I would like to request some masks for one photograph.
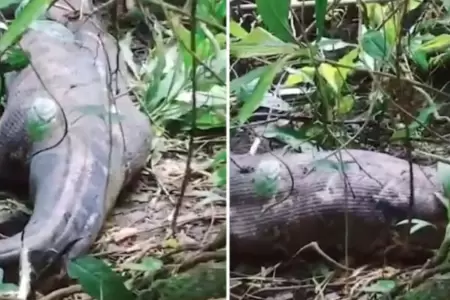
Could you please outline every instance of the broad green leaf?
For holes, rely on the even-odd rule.
[[[375,283],[370,285],[371,286],[361,288],[362,291],[376,293],[387,294],[393,290],[396,286],[396,282],[393,280],[388,280],[380,279],[382,280],[377,280]]]
[[[115,272],[101,260],[98,259],[91,256],[84,256],[70,262],[68,266],[68,274],[70,278],[78,280],[85,292],[95,299],[110,300],[114,300],[118,299],[125,300],[133,300],[136,298],[134,294],[125,287],[123,278]]]
[[[361,42],[361,46],[364,51],[374,59],[386,60],[389,56],[391,51],[388,42],[382,33],[378,31],[370,30],[363,35]]]
[[[287,61],[292,57],[289,56],[285,56],[269,66],[269,68],[263,73],[258,82],[258,83],[252,93],[241,108],[239,112],[238,119],[241,124],[245,123],[248,119],[253,113],[260,105],[263,99],[264,95],[269,89],[275,77],[282,69],[285,65]]]
[[[393,16],[390,17],[384,24],[384,25],[380,31],[386,38],[387,43],[390,45],[395,45],[398,39],[398,30],[401,18],[398,13]],[[386,5],[385,8],[385,16],[387,16],[392,15],[391,10],[386,11]],[[401,13],[403,13],[403,10],[401,10]]]
[[[367,3],[366,5],[365,3],[367,13],[367,17],[369,22],[369,25],[368,23],[369,28],[376,28],[383,23],[386,17],[383,7],[381,4],[377,3]]]
[[[412,122],[408,125],[408,129],[411,136],[415,137],[422,129],[430,124],[431,118],[433,114],[438,108],[438,106],[434,103],[429,106],[421,110],[418,117]],[[407,136],[407,132],[406,128],[395,130],[390,139],[399,139],[406,138]]]
[[[230,34],[235,37],[242,39],[244,39],[248,34],[248,32],[243,28],[242,28],[240,24],[233,20],[230,20],[229,25]]]
[[[221,0],[220,2],[216,4],[215,9],[215,17],[221,20],[222,19],[226,17],[227,9],[227,5],[228,1],[226,0]]]
[[[436,112],[439,106],[434,103],[428,106],[428,107],[421,109],[419,115],[416,120],[411,123],[410,128],[412,130],[418,129],[418,128],[429,125],[431,120],[432,115]]]
[[[10,25],[7,31],[1,36],[0,41],[0,58],[4,52],[12,46],[15,42],[19,40],[21,36],[32,22],[41,16],[48,8],[53,1],[54,0],[30,0],[29,2],[23,9],[16,18]]]
[[[257,12],[261,17],[263,22],[272,33],[280,39],[286,42],[294,42],[288,20],[289,11],[290,7],[290,0],[279,0],[275,1],[269,0],[256,0]]]
[[[356,65],[355,59],[359,56],[360,49],[359,48],[355,48],[342,57],[338,62],[339,65],[342,65],[342,67],[337,66],[339,75],[342,79],[342,83],[343,82],[347,79],[348,75],[352,73],[353,72]],[[347,66],[348,67],[343,67],[343,66]]]
[[[247,36],[239,41],[230,44],[230,55],[231,55],[237,58],[252,58],[260,56],[266,56],[296,53],[306,55],[309,53],[307,49],[300,49],[298,45],[284,42],[273,35],[269,32],[260,27],[257,27],[250,32]]]
[[[219,152],[214,156],[214,159],[212,163],[212,167],[217,166],[223,163],[226,163],[227,159],[227,152],[224,150],[223,150]]]
[[[140,263],[129,263],[122,265],[123,269],[139,271],[146,272],[155,273],[160,270],[161,270],[163,266],[163,262],[161,260],[151,257],[144,257]]]
[[[422,52],[424,51],[417,50],[412,53],[412,58],[417,65],[424,71],[426,71],[429,69],[429,65],[426,53]]]
[[[423,0],[409,0],[408,2],[408,6],[407,11],[411,11],[419,7],[423,2]]]
[[[186,69],[190,69],[192,65],[192,55],[189,51],[192,49],[191,44],[191,31],[185,28],[185,27],[181,22],[178,17],[172,17],[172,25],[173,23],[172,29],[177,38],[178,45],[178,49],[183,57],[184,64]],[[200,36],[196,33],[195,41],[196,43],[196,55],[201,59],[208,57],[208,49],[206,49],[205,43],[209,43],[205,39]]]
[[[230,90],[230,93],[235,93],[239,92],[240,89],[246,89],[247,84],[248,85],[254,80],[261,77],[267,70],[270,67],[265,65],[266,66],[261,66],[254,69],[240,77],[236,78],[231,81],[229,86]]]
[[[450,45],[450,34],[441,34],[419,46],[418,45],[417,51],[421,51],[425,53],[435,52],[438,51],[447,50]]]
[[[226,185],[227,177],[227,171],[226,166],[222,166],[213,172],[212,176],[212,180],[215,186],[218,187],[223,187]]]
[[[5,73],[13,71],[18,71],[28,66],[29,62],[30,62],[28,53],[24,51],[17,47],[18,48],[14,47],[6,51],[4,58],[1,60],[0,65],[0,72]]]
[[[400,37],[399,35],[400,31],[402,16],[405,12],[404,8],[400,5],[396,7],[389,5],[384,5],[383,8],[384,21],[380,24],[384,24],[382,30],[387,40],[390,45],[395,45]],[[407,14],[418,7],[421,3],[421,1],[409,0],[404,2],[408,6],[406,10]]]
[[[267,128],[264,133],[264,137],[269,138],[274,138],[283,142],[290,146],[294,149],[300,149],[301,145],[304,143],[307,138],[307,136],[304,128],[299,128],[299,129],[280,127],[273,124],[270,124]]]
[[[212,109],[206,109],[198,110],[197,115],[196,126],[198,129],[205,130],[216,128],[221,128],[219,127],[225,128],[226,126],[226,118],[225,113],[222,114],[216,107]],[[191,119],[190,117],[187,119]]]
[[[328,1],[326,0],[315,0],[315,14],[317,31],[317,35],[316,40],[319,40],[323,37],[325,25],[325,18],[327,11],[327,7]]]
[[[314,75],[316,70],[317,69],[311,66],[305,66],[298,70],[294,73],[289,74],[284,84],[288,87],[294,86],[300,83],[311,82],[313,82]]]
[[[326,81],[336,94],[339,94],[340,89],[342,82],[342,81],[338,73],[338,69],[335,67],[327,63],[321,63],[318,69],[319,73]]]
[[[208,0],[197,0],[197,15],[203,19],[205,19],[211,22],[212,21],[214,21],[214,15],[213,6],[216,4]]]
[[[354,95],[347,95],[342,97],[341,97],[338,99],[335,107],[336,111],[339,115],[343,115],[348,113],[352,110],[354,103]]]

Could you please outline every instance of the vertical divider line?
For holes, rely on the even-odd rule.
[[[227,154],[226,169],[226,299],[230,299],[230,232],[230,190],[229,186],[230,154],[230,127],[231,129],[230,120],[230,25],[230,0],[225,0],[227,1],[226,12],[226,50],[227,54],[226,69],[226,101],[227,105],[226,110],[226,150]]]

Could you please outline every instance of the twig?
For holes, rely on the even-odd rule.
[[[83,292],[82,287],[81,285],[73,285],[71,286],[62,288],[54,291],[45,296],[42,297],[38,300],[52,300],[57,299],[79,293]]]
[[[319,246],[317,242],[312,242],[304,246],[297,251],[292,258],[292,259],[296,257],[299,253],[307,249],[313,249],[320,255],[328,262],[334,266],[345,271],[353,271],[353,269],[345,266],[341,264],[332,258],[323,251]]]
[[[188,146],[188,150],[185,173],[182,183],[180,195],[176,204],[172,217],[171,230],[172,228],[172,235],[175,236],[177,231],[177,220],[184,196],[188,183],[190,180],[191,170],[190,166],[192,161],[194,142],[194,138],[196,130],[196,122],[197,112],[196,99],[197,77],[196,79],[197,71],[197,61],[193,54],[192,56],[192,70],[191,74],[192,86],[192,111],[191,116],[192,120],[189,141]],[[197,7],[197,0],[193,0],[191,4],[191,19],[190,26],[191,30],[190,39],[190,49],[194,55],[196,52],[196,39],[197,21],[196,17]]]

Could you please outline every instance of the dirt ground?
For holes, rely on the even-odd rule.
[[[96,249],[98,255],[120,256],[119,262],[133,262],[146,255],[159,252],[162,248],[187,247],[194,245],[201,246],[213,241],[220,229],[220,225],[224,224],[226,211],[224,203],[226,199],[222,191],[215,190],[210,179],[210,175],[207,170],[210,162],[207,157],[193,159],[192,169],[195,178],[187,188],[180,213],[177,219],[178,229],[176,239],[172,239],[171,222],[175,205],[180,195],[180,191],[185,169],[186,161],[185,155],[176,155],[169,158],[162,157],[152,168],[148,168],[143,171],[141,180],[133,192],[120,202],[109,219],[103,234],[97,242]]]

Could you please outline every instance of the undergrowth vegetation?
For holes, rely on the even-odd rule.
[[[227,57],[226,48],[225,23],[227,1],[200,0],[183,3],[143,0],[137,1],[112,1],[96,4],[103,5],[105,18],[112,29],[118,28],[119,45],[131,74],[132,92],[141,109],[151,120],[154,133],[152,160],[153,164],[162,159],[164,151],[173,144],[178,145],[176,151],[193,152],[189,154],[210,157],[209,164],[215,188],[223,189],[226,181],[225,164],[226,160],[225,137],[227,99],[225,82]],[[69,277],[79,283],[78,292],[82,291],[97,299],[207,299],[225,297],[226,278],[224,252],[218,258],[199,255],[178,261],[171,256],[184,252],[174,237],[165,242],[170,246],[159,256],[144,257],[138,262],[118,265],[93,255],[84,256],[70,262],[67,269]],[[16,13],[13,22],[0,21],[2,33],[0,40],[0,72],[4,74],[13,70],[19,70],[28,65],[29,61],[27,54],[20,49],[17,42],[28,27],[41,17],[52,1],[48,0],[9,0],[0,2],[0,10],[6,15]],[[32,139],[39,139],[46,129],[45,124],[29,124],[28,130]],[[17,286],[9,283],[1,283],[0,290],[2,296],[17,290]],[[192,3],[197,5],[196,14],[197,21],[193,23],[190,15]],[[114,5],[121,8],[118,19],[112,18]],[[188,141],[192,132],[194,149],[190,149]],[[196,85],[193,87],[192,74],[195,66]],[[191,43],[191,35],[195,36],[195,54]],[[2,83],[2,95],[5,102],[5,87]],[[85,113],[99,113],[88,108]],[[193,93],[196,99],[196,107],[193,106]],[[0,283],[3,282],[3,272],[0,272]],[[70,292],[63,289],[60,296]],[[210,245],[197,250],[208,250]],[[191,24],[196,24],[194,31]]]
[[[255,0],[255,1],[231,1],[230,41],[231,137],[231,146],[236,153],[257,152],[258,146],[270,149],[277,145],[303,152],[352,148],[359,148],[385,152],[410,160],[427,163],[431,160],[438,160],[438,172],[448,197],[449,156],[448,145],[450,92],[448,88],[450,36],[449,23],[449,2],[412,0],[398,1],[333,1],[319,0],[302,2]],[[282,277],[277,265],[263,270],[247,278],[238,272],[234,276],[232,294],[235,299],[252,299],[260,297],[279,297],[285,299],[391,299],[426,282],[425,287],[405,295],[403,299],[447,299],[449,294],[447,274],[449,262],[448,241],[444,240],[434,262],[415,272],[403,271],[388,267],[370,270],[363,268],[344,274],[322,265],[312,271],[308,278],[295,279],[290,275]],[[412,220],[411,234],[430,224],[422,220]],[[442,198],[442,203],[448,208],[448,201]]]

